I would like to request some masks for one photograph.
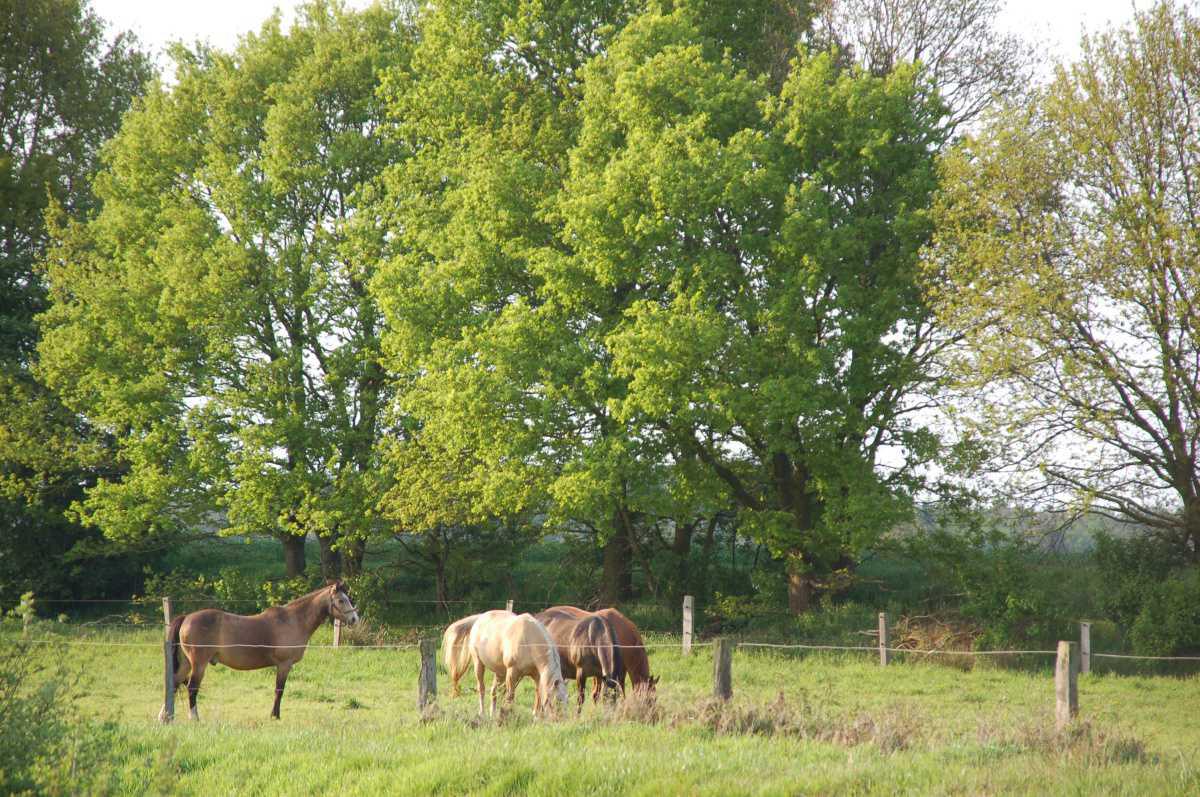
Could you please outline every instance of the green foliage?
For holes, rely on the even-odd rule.
[[[95,547],[103,535],[80,527],[66,512],[81,490],[112,465],[111,451],[97,431],[68,408],[29,371],[41,331],[34,317],[46,308],[46,283],[38,263],[49,243],[44,213],[49,205],[78,219],[95,211],[98,202],[89,185],[102,142],[117,131],[122,115],[152,73],[152,64],[128,32],[110,37],[86,0],[48,0],[36,3],[6,0],[0,3],[0,72],[5,76],[0,105],[0,473],[0,602],[11,601],[28,588],[53,598],[85,592],[95,598],[135,588],[144,558]]]
[[[122,114],[152,72],[150,61],[129,33],[120,33],[107,43],[104,23],[91,9],[87,0],[47,0],[32,4],[18,0],[0,2],[0,28],[5,44],[0,56],[0,71],[5,77],[0,113],[0,246],[0,362],[26,364],[38,337],[33,316],[44,308],[45,286],[33,266],[47,244],[43,214],[50,200],[63,206],[80,218],[96,206],[88,185],[101,143],[116,131]]]
[[[185,612],[198,603],[215,605],[232,612],[246,614],[285,604],[319,587],[322,581],[315,571],[298,577],[278,579],[262,579],[246,572],[244,568],[235,565],[222,568],[217,576],[195,575],[179,570],[148,574],[145,583],[145,596],[169,596],[179,602],[180,610]]]
[[[1132,626],[1148,596],[1178,569],[1177,560],[1173,549],[1151,538],[1139,536],[1124,538],[1102,533],[1096,536],[1095,562],[1102,576],[1105,587],[1100,596],[1101,606],[1105,614],[1126,628]]]
[[[351,12],[334,3],[312,2],[286,34],[277,15],[230,52],[174,47],[175,82],[154,86],[107,148],[95,186],[104,208],[85,223],[56,225],[48,264],[55,302],[46,316],[40,371],[68,402],[113,435],[125,470],[101,479],[78,505],[79,516],[119,541],[210,523],[220,510],[231,534],[316,534],[362,541],[376,530],[374,449],[389,388],[378,371],[380,316],[365,289],[375,262],[344,238],[352,194],[364,179],[398,156],[371,135],[383,115],[375,93],[378,71],[407,57],[408,32],[392,7]]]
[[[979,629],[978,645],[987,648],[1000,648],[1011,644],[1050,643],[1075,636],[1075,624],[1088,614],[1090,596],[1087,589],[1071,588],[1071,562],[1056,567],[1056,557],[1043,551],[1037,543],[1020,534],[987,527],[978,526],[963,528],[939,528],[920,533],[902,541],[899,548],[920,567],[924,606],[927,610],[957,613]]]
[[[585,312],[591,306],[589,290],[627,291],[622,321],[604,338],[624,388],[610,403],[618,420],[702,463],[739,510],[739,527],[789,562],[789,570],[816,581],[849,564],[908,511],[909,468],[934,455],[934,438],[901,417],[902,397],[925,383],[930,321],[916,273],[916,253],[931,229],[926,211],[935,183],[932,154],[941,144],[937,107],[912,69],[899,68],[884,79],[839,69],[828,53],[798,58],[777,94],[736,67],[684,17],[646,14],[628,27],[607,55],[589,66],[580,139],[559,210],[578,255],[559,288]],[[884,436],[902,449],[906,466],[884,482],[873,467]]]
[[[52,668],[43,664],[28,645],[16,640],[7,640],[0,648],[0,726],[5,730],[0,736],[0,790],[6,794],[49,794],[54,795],[108,793],[115,787],[114,773],[110,765],[111,749],[121,736],[113,726],[82,719],[77,704],[81,697],[80,678],[62,661]]]
[[[1172,544],[1144,536],[1122,538],[1103,534],[1098,536],[1095,559],[1104,587],[1099,593],[1099,602],[1105,614],[1126,631],[1133,649],[1137,654],[1165,656],[1188,654],[1200,650],[1200,569],[1179,567],[1177,552]]]
[[[485,3],[437,5],[425,13],[412,71],[394,70],[386,82],[396,137],[417,154],[385,175],[372,212],[390,220],[396,244],[372,286],[388,319],[389,365],[407,387],[398,398],[412,430],[387,452],[395,482],[385,510],[412,531],[542,510],[552,526],[586,525],[607,548],[605,584],[622,565],[615,542],[638,533],[637,517],[670,517],[684,524],[739,504],[742,528],[816,578],[843,567],[907,510],[908,468],[884,482],[874,472],[875,457],[884,439],[904,450],[909,466],[928,460],[936,447],[930,435],[900,416],[905,395],[925,383],[929,320],[917,280],[915,253],[930,232],[926,210],[935,182],[932,153],[941,145],[940,108],[911,67],[880,78],[840,70],[830,55],[799,58],[778,86],[749,64],[770,2],[735,11],[699,3],[643,12],[621,25],[593,26],[624,15],[619,5],[592,8],[577,23],[593,51],[566,51],[556,46],[558,11]],[[534,17],[529,44],[515,35]]]
[[[1193,655],[1200,651],[1200,570],[1193,570],[1157,583],[1144,593],[1141,607],[1129,630],[1129,636],[1136,654],[1164,656]]]

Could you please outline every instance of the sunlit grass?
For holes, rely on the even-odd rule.
[[[279,721],[270,720],[273,671],[234,672],[220,666],[208,672],[200,696],[200,723],[187,721],[186,694],[180,692],[174,725],[161,726],[154,720],[162,699],[161,629],[90,631],[42,625],[34,636],[64,641],[119,642],[130,647],[38,645],[38,657],[67,657],[91,679],[85,711],[97,720],[115,722],[119,732],[113,754],[124,792],[169,791],[187,794],[240,793],[561,794],[924,793],[1196,793],[1200,788],[1200,726],[1195,721],[1200,679],[1093,675],[1080,681],[1081,722],[1074,735],[1060,736],[1052,730],[1053,686],[1050,666],[1017,672],[984,665],[971,670],[909,662],[882,668],[870,654],[808,654],[740,649],[733,658],[735,698],[728,707],[711,701],[711,650],[703,646],[686,658],[674,647],[651,648],[652,670],[664,676],[654,708],[592,706],[553,721],[531,719],[532,684],[522,683],[514,710],[502,720],[477,719],[472,676],[464,680],[464,696],[451,699],[442,673],[437,714],[423,721],[416,709],[417,651],[312,648],[291,673]],[[313,644],[329,643],[329,629],[320,629]]]

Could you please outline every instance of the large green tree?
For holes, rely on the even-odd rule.
[[[4,85],[0,97],[0,602],[32,588],[44,595],[79,589],[97,595],[134,585],[118,583],[138,567],[127,558],[96,556],[95,533],[70,522],[63,514],[82,488],[113,467],[106,441],[33,377],[30,369],[39,336],[35,315],[45,308],[46,288],[37,264],[48,244],[44,213],[50,201],[79,219],[97,207],[90,185],[101,143],[117,130],[121,116],[152,72],[151,64],[127,33],[107,39],[103,22],[80,0],[50,0],[34,3],[6,0],[0,3],[0,70]]]
[[[374,449],[388,388],[379,367],[380,314],[366,289],[374,264],[342,234],[354,189],[396,156],[373,135],[383,115],[376,97],[377,73],[407,56],[409,35],[397,9],[378,6],[352,13],[334,2],[303,5],[291,30],[283,31],[278,14],[228,52],[174,46],[175,81],[149,90],[106,149],[95,189],[104,207],[85,223],[59,226],[47,264],[54,303],[44,317],[41,372],[69,404],[115,437],[126,473],[90,489],[78,512],[116,540],[219,520],[229,533],[275,535],[281,539],[290,576],[304,570],[304,537],[311,531],[322,541],[326,571],[337,572],[343,553],[351,573],[359,567],[372,524]]]
[[[1187,6],[1166,1],[1136,15],[1132,27],[1085,38],[1079,62],[1059,69],[1055,80],[1031,107],[1006,108],[946,163],[947,191],[939,206],[940,234],[928,262],[945,286],[936,296],[945,321],[966,336],[956,364],[970,397],[960,418],[992,446],[992,475],[1011,476],[1006,486],[1040,505],[1092,511],[1141,525],[1169,544],[1183,561],[1200,562],[1200,333],[1197,329],[1200,264],[1200,21]]]
[[[569,3],[463,2],[431,6],[421,18],[421,47],[392,97],[397,133],[416,150],[413,158],[387,176],[376,211],[395,234],[396,252],[382,269],[374,287],[389,318],[390,365],[404,385],[399,406],[412,422],[411,432],[390,451],[396,482],[386,501],[390,513],[408,528],[435,528],[438,523],[476,523],[531,510],[545,513],[550,523],[594,533],[604,555],[600,598],[609,603],[629,596],[640,520],[705,505],[684,482],[699,469],[677,468],[659,442],[634,435],[614,417],[610,401],[623,393],[623,380],[614,374],[603,336],[619,322],[630,295],[627,286],[605,287],[580,302],[569,266],[575,243],[563,235],[558,203],[570,168],[570,154],[581,129],[580,109],[588,63],[606,51],[637,6],[623,2]],[[806,4],[765,1],[750,3],[685,3],[738,62],[765,73],[775,66],[807,23]]]
[[[580,140],[559,208],[575,254],[561,265],[576,276],[578,307],[587,308],[589,291],[619,287],[627,295],[620,322],[603,338],[623,393],[608,402],[618,423],[635,435],[703,465],[739,508],[740,528],[766,543],[787,562],[790,607],[802,612],[815,593],[907,512],[915,469],[934,455],[934,438],[911,417],[931,379],[930,359],[940,344],[919,281],[917,253],[931,231],[927,210],[936,182],[934,154],[943,141],[942,109],[914,67],[900,67],[882,78],[839,67],[831,54],[799,55],[779,89],[738,67],[685,11],[668,16],[645,15],[589,73]]]
[[[413,378],[400,403],[417,421],[414,434],[397,448],[394,511],[429,524],[448,503],[427,500],[432,491],[479,515],[541,505],[555,518],[594,528],[605,545],[604,600],[626,596],[628,548],[638,545],[637,518],[741,506],[742,524],[789,561],[792,607],[806,608],[814,590],[905,513],[913,470],[933,454],[932,437],[909,421],[937,343],[919,282],[915,256],[931,230],[926,210],[935,182],[933,155],[943,141],[943,108],[912,66],[882,78],[844,71],[827,55],[799,59],[781,74],[777,58],[760,58],[768,32],[718,4],[683,4],[638,15],[572,72],[570,101],[537,87],[535,69],[503,70],[497,43],[478,32],[464,44],[435,48],[464,58],[455,82],[417,80],[411,85],[454,91],[453,115],[431,137],[430,158],[411,160],[391,186],[393,226],[408,246],[382,270],[375,286],[392,322],[395,365]]]

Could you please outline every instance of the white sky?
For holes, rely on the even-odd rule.
[[[284,9],[285,22],[298,0],[122,0],[92,0],[93,9],[118,30],[126,29],[134,31],[146,46],[160,52],[169,41],[181,39],[188,43],[201,38],[222,49],[231,49],[240,34],[257,29],[275,7]],[[1051,55],[1060,59],[1071,59],[1076,54],[1078,41],[1083,30],[1095,31],[1111,23],[1121,24],[1131,18],[1133,8],[1145,9],[1151,5],[1150,0],[1010,0],[1001,21],[1002,26],[1034,40],[1045,42]],[[348,5],[359,8],[369,5],[370,0],[349,0]]]

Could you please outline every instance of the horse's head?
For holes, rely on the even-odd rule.
[[[558,705],[566,706],[569,700],[567,687],[564,679],[560,675],[553,680],[552,688]]]
[[[543,676],[542,689],[545,699],[543,706],[544,712],[557,714],[560,706],[564,707],[568,705],[569,696],[566,683],[560,672],[547,671]]]
[[[339,579],[329,584],[330,596],[330,615],[349,627],[358,622],[359,616],[347,589],[344,583]]]

